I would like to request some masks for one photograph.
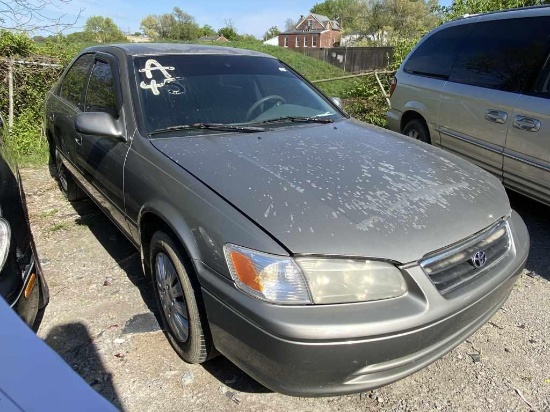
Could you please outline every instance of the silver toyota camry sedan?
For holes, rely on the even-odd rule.
[[[144,273],[152,279],[167,337],[182,360],[200,364],[219,352],[267,387],[286,394],[312,396],[358,392],[391,383],[435,361],[476,331],[503,305],[525,264],[530,241],[523,220],[512,210],[502,184],[490,174],[460,158],[410,138],[354,120],[285,63],[265,54],[223,47],[167,44],[125,44],[87,48],[73,61],[47,96],[45,125],[53,162],[56,166],[59,184],[69,200],[90,196],[140,251]]]

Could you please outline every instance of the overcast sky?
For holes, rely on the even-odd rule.
[[[225,26],[225,19],[231,19],[240,34],[251,34],[259,38],[272,26],[277,26],[283,31],[286,18],[297,20],[301,14],[307,14],[311,7],[322,0],[260,0],[256,1],[244,0],[208,0],[184,2],[177,2],[169,0],[72,0],[67,4],[63,4],[61,8],[54,8],[50,6],[49,15],[56,16],[66,14],[64,21],[73,21],[82,8],[82,13],[76,27],[65,32],[77,31],[81,30],[87,18],[96,15],[112,18],[117,25],[124,31],[139,32],[140,20],[148,14],[157,14],[170,13],[175,5],[195,17],[197,23],[201,26],[207,24],[217,30]],[[442,0],[441,4],[448,4],[449,0]],[[59,4],[55,0],[53,4]]]

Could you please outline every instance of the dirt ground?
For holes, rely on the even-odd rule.
[[[142,274],[137,251],[89,200],[71,204],[65,201],[46,168],[21,170],[34,234],[43,268],[50,287],[51,298],[38,333],[58,353],[96,390],[120,409],[126,411],[258,411],[364,411],[378,410],[419,411],[434,410],[457,411],[550,411],[550,209],[517,195],[511,195],[513,207],[524,217],[531,235],[532,246],[527,268],[504,307],[483,327],[468,340],[438,361],[413,375],[386,387],[362,394],[325,398],[294,398],[271,392],[250,378],[224,357],[219,357],[203,365],[187,365],[177,357],[160,329],[153,313],[156,309],[149,281]]]

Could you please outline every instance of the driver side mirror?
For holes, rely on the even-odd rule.
[[[337,106],[340,110],[344,110],[343,106],[343,102],[341,98],[337,97],[331,97],[330,99],[333,104]]]
[[[123,139],[123,133],[120,125],[110,114],[102,112],[85,112],[77,115],[75,119],[75,129],[80,133],[86,135],[91,135],[105,137],[111,137],[119,139]]]

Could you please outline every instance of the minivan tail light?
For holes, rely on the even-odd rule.
[[[397,78],[394,76],[391,81],[390,85],[389,94],[390,99],[392,95],[396,88],[397,84]]]

